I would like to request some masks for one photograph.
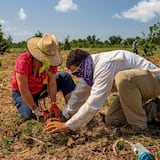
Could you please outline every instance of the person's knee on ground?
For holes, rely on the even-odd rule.
[[[140,92],[139,87],[135,84],[133,79],[138,79],[136,80],[140,81],[137,75],[142,73],[140,73],[135,70],[125,70],[127,71],[122,71],[117,73],[115,77],[116,88],[117,88],[119,94],[121,106],[125,116],[128,124],[130,125],[134,128],[140,130],[138,129],[142,129],[142,130],[147,128],[147,119],[145,111],[143,108],[141,90]],[[142,81],[141,83],[143,83]]]
[[[24,121],[32,119],[36,119],[36,116],[33,114],[31,109],[27,106],[19,92],[15,91],[12,91],[12,96],[13,102],[22,120]]]
[[[18,111],[23,122],[24,121],[31,120],[32,119],[36,119],[36,117],[29,108],[27,109],[22,108],[22,105],[21,108],[17,108]]]
[[[121,121],[120,119],[111,119],[113,120],[105,118],[105,124],[107,128],[108,126],[111,127],[119,127],[125,125],[126,123]]]
[[[119,96],[116,96],[113,100],[105,116],[105,120],[104,118],[106,126],[117,127],[124,125],[127,123],[126,119],[124,114],[120,103]]]

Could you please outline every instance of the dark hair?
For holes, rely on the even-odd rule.
[[[89,54],[89,53],[80,49],[75,49],[77,50],[73,50],[68,54],[66,62],[66,67],[69,69],[71,65],[78,66],[79,66],[82,61],[91,54]]]

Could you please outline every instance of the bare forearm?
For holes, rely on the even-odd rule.
[[[54,84],[54,86],[50,86],[49,89],[49,95],[51,99],[51,102],[56,102],[56,96],[57,88]]]
[[[30,91],[28,90],[24,91],[26,92],[22,91],[21,90],[21,95],[23,98],[28,107],[32,110],[34,110],[38,107],[34,101],[33,97],[32,96]]]
[[[22,97],[27,105],[31,110],[35,110],[37,107],[37,106],[34,101],[31,93],[28,86],[28,81],[27,77],[21,74],[17,73],[16,72],[16,76],[19,89],[20,92]]]
[[[49,79],[48,87],[49,95],[51,99],[51,102],[56,102],[56,95],[57,89],[56,78],[54,78],[57,76],[54,76],[54,77]]]

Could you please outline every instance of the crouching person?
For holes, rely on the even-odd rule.
[[[114,128],[113,132],[118,135],[144,133],[147,129],[147,117],[145,109],[143,108],[143,104],[149,100],[154,98],[160,95],[160,68],[155,65],[144,58],[131,52],[123,50],[117,50],[106,52],[99,53],[95,54],[89,54],[88,52],[78,49],[77,49],[70,52],[67,58],[66,65],[68,69],[72,72],[72,74],[80,78],[78,83],[69,100],[67,106],[63,108],[62,114],[68,120],[65,122],[60,122],[56,121],[48,122],[45,128],[45,131],[52,134],[52,133],[64,131],[68,129],[73,130],[73,131],[86,126],[91,120],[94,116],[102,107],[107,98],[115,86],[118,95],[113,101],[109,109],[104,118],[106,126],[113,126]]]
[[[43,116],[43,115],[38,105],[38,100],[42,97],[45,90],[48,90],[46,96],[50,96],[50,101],[51,105],[49,110],[54,113],[55,117],[60,117],[61,112],[59,108],[56,104],[56,95],[57,91],[61,90],[63,94],[66,101],[67,102],[70,97],[72,91],[74,90],[75,86],[74,82],[69,74],[65,72],[57,72],[57,66],[61,65],[62,59],[60,52],[58,50],[58,40],[54,35],[50,34],[44,34],[42,38],[38,37],[32,37],[27,41],[27,45],[28,51],[19,55],[16,60],[14,68],[14,73],[12,83],[12,95],[13,101],[23,121],[31,119],[38,119]],[[45,72],[40,73],[40,69],[44,60],[48,60],[50,64],[50,69],[49,67],[48,72],[44,71]],[[44,83],[47,79],[47,87]]]

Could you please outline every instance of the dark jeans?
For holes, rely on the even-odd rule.
[[[20,93],[16,91],[12,91],[12,98],[15,105],[20,115],[24,122],[25,121],[30,119],[34,119],[36,118],[34,114],[33,114],[31,109],[27,106],[22,97]],[[70,75],[66,72],[57,72],[56,76],[57,86],[57,93],[58,91],[62,91],[62,92],[64,96],[68,94],[69,93],[74,90],[75,86],[75,84]],[[36,104],[38,105],[38,100],[41,98],[48,96],[47,92],[43,93],[45,94],[40,94],[43,92],[47,89],[46,85],[43,90],[39,93],[35,95],[33,95],[33,98]]]

